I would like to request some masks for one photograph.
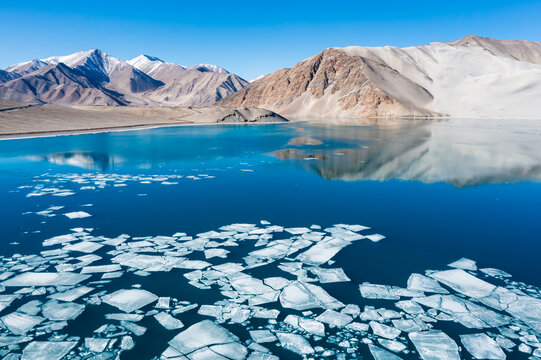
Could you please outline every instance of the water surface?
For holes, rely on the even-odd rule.
[[[352,282],[323,285],[326,290],[343,303],[372,304],[361,297],[357,286],[364,282],[405,287],[409,275],[431,269],[445,269],[447,264],[463,257],[475,260],[480,267],[498,268],[512,274],[514,280],[539,287],[541,283],[539,261],[541,250],[539,223],[541,196],[541,128],[536,121],[472,120],[449,119],[440,121],[398,121],[359,125],[351,124],[328,125],[306,122],[258,126],[234,126],[171,127],[146,130],[0,141],[0,216],[2,228],[1,254],[7,257],[16,254],[39,254],[43,240],[70,232],[75,227],[92,228],[92,235],[113,238],[125,233],[132,237],[169,236],[179,231],[194,235],[235,223],[259,224],[261,219],[285,227],[310,227],[313,223],[325,228],[337,224],[360,224],[371,228],[369,232],[383,234],[386,238],[378,242],[356,241],[333,257]],[[137,284],[159,296],[171,296],[194,303],[211,304],[220,299],[220,294],[190,287],[182,276],[186,271],[174,271],[142,277],[129,273],[103,287],[109,291]],[[136,350],[123,353],[122,358],[150,358],[164,351],[167,343],[177,332],[164,332],[155,322],[142,322],[150,329],[146,336],[136,339]],[[68,326],[70,335],[89,336],[92,330],[103,324],[103,311],[88,305],[83,314]],[[187,313],[179,317],[187,326],[202,320],[202,316]],[[92,217],[71,220],[61,214],[85,210]],[[35,214],[52,206],[64,206],[51,217]],[[270,350],[283,357],[292,356],[290,352],[272,345]],[[272,273],[261,267],[259,278],[289,275]],[[232,252],[227,261],[242,261],[243,254]],[[74,193],[57,197],[43,189]],[[106,186],[100,186],[100,175],[106,179]],[[358,354],[369,354],[365,346]],[[454,327],[450,333],[461,333]]]

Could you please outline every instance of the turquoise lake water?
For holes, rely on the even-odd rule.
[[[354,240],[321,267],[341,268],[351,281],[318,284],[342,304],[369,305],[397,310],[389,300],[364,298],[358,288],[364,282],[404,287],[412,273],[449,269],[446,265],[463,257],[476,261],[478,268],[496,268],[511,274],[513,278],[494,278],[493,285],[519,288],[539,300],[541,240],[541,131],[534,121],[516,123],[500,120],[447,120],[430,122],[397,121],[363,125],[342,124],[328,125],[307,122],[246,126],[239,125],[178,127],[69,136],[0,141],[0,215],[2,231],[0,246],[3,271],[55,271],[55,265],[90,253],[102,257],[90,266],[111,264],[116,250],[106,246],[93,251],[65,250],[59,258],[47,258],[48,263],[22,267],[20,257],[58,248],[42,245],[44,240],[71,233],[87,233],[90,243],[128,234],[134,242],[181,232],[193,236],[236,223],[302,228],[318,225],[325,230],[336,224],[362,225],[371,228],[357,232],[363,235],[380,234],[386,237],[380,241]],[[95,292],[102,291],[95,299],[135,284],[160,297],[174,297],[170,310],[182,302],[213,305],[225,298],[219,290],[230,290],[230,284],[218,283],[207,289],[190,285],[184,274],[194,270],[180,268],[152,270],[121,264],[122,268],[113,279],[91,278]],[[172,338],[186,328],[205,319],[216,319],[193,310],[177,314],[185,327],[166,331],[150,314],[137,324],[147,328],[145,336],[132,335],[136,348],[120,353],[123,359],[153,358],[163,353]],[[74,302],[86,305],[84,311],[61,330],[27,330],[33,340],[45,340],[61,333],[87,339],[102,325],[111,323],[103,315],[120,311],[109,304],[94,304],[83,296]],[[218,321],[248,347],[248,330],[270,326],[274,332],[288,314],[315,318],[326,309],[312,309],[312,315],[283,306],[276,299],[261,306],[281,311],[279,316],[268,324],[266,319],[256,318],[240,324]],[[337,345],[331,336],[341,327],[327,327],[327,337],[311,337],[301,331],[312,347],[318,346],[346,358],[372,358],[367,343]],[[226,248],[229,253],[209,258],[197,249],[187,257],[214,265],[232,262],[247,265],[246,255],[255,248],[245,242]],[[243,271],[254,278],[283,277],[291,281],[307,275],[264,265]],[[480,332],[478,328],[465,327],[451,320],[434,323],[433,328],[443,330],[460,345],[460,335]],[[405,333],[394,339],[408,348],[393,353],[405,359],[419,358],[419,347]],[[281,358],[301,358],[276,341],[260,344]],[[44,303],[50,293],[66,290],[51,282],[32,296]],[[23,295],[1,311],[3,317],[32,299]],[[29,340],[12,347],[1,347],[3,354],[22,352]],[[528,359],[528,354],[515,350],[505,350],[507,358]],[[276,264],[294,260],[304,249],[284,255]],[[272,239],[285,239],[298,234],[278,231]],[[82,212],[92,216],[71,219],[63,214]],[[393,352],[373,335],[368,336],[378,347]],[[84,354],[82,339],[69,350]],[[317,349],[306,356],[323,357],[323,350]],[[118,343],[103,351],[118,354]],[[472,358],[470,351],[460,350],[461,358]],[[0,294],[10,294],[20,288],[15,285]],[[535,326],[527,323],[533,330],[522,330],[535,335]],[[534,349],[533,340],[521,341]],[[39,284],[29,284],[32,291],[40,288]],[[70,269],[79,274],[81,267]]]

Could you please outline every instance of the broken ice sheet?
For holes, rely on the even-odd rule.
[[[481,297],[488,296],[496,287],[493,285],[475,277],[461,269],[456,269],[450,270],[441,271],[430,274],[431,277],[459,292],[470,297],[476,298]]]
[[[49,301],[43,305],[42,310],[43,315],[50,320],[59,321],[72,320],[76,318],[84,311],[85,307],[84,305],[74,303],[70,302],[61,302],[53,299]]]
[[[426,276],[416,273],[412,273],[408,279],[407,284],[407,288],[411,290],[415,290],[434,293],[445,294],[450,293],[445,289],[435,280]]]
[[[346,282],[350,281],[350,280],[341,268],[309,268],[310,271],[318,277],[320,283]]]
[[[331,326],[341,328],[347,325],[353,320],[351,316],[340,313],[333,310],[328,309],[316,318],[316,320],[329,324]]]
[[[12,333],[16,335],[25,335],[26,333],[45,320],[45,318],[38,316],[29,315],[19,312],[15,312],[4,316],[0,318],[1,323]]]
[[[286,349],[301,355],[313,354],[315,352],[313,348],[303,336],[296,334],[285,333],[277,332],[276,335],[281,343],[282,347]]]
[[[161,312],[159,313],[154,315],[154,317],[165,329],[170,330],[178,329],[183,327],[184,326],[182,322],[169,314],[165,312]]]
[[[121,270],[121,267],[117,264],[111,264],[109,265],[102,265],[90,266],[86,266],[81,269],[81,273],[83,274],[98,273],[103,273],[119,271]]]
[[[476,262],[472,260],[466,258],[462,258],[450,264],[447,265],[450,267],[466,270],[476,271],[477,269]]]
[[[98,353],[102,353],[105,349],[109,343],[110,339],[102,338],[85,338],[84,343],[85,347],[89,349],[90,351]]]
[[[506,359],[506,356],[496,341],[495,341],[484,333],[479,333],[475,334],[460,335],[461,342],[471,355],[476,359]]]
[[[57,273],[41,272],[24,272],[1,283],[5,286],[21,287],[38,286],[58,286],[67,285],[65,286],[75,285],[89,278],[90,275],[77,274],[68,272]]]
[[[383,349],[372,344],[369,344],[369,349],[371,353],[375,360],[400,360],[402,359],[398,356],[390,352]]]
[[[443,359],[450,360],[460,360],[458,349],[458,346],[453,339],[443,332],[438,330],[430,330],[432,331],[420,332],[413,332],[408,335],[423,360],[439,360]]]
[[[305,310],[315,308],[335,309],[343,307],[345,305],[330,295],[321,287],[311,284],[300,282],[297,281],[285,287],[282,291],[279,298],[282,306],[285,308],[292,308],[296,310]]]
[[[124,290],[118,290],[111,294],[106,295],[101,299],[106,303],[116,307],[125,312],[129,313],[134,311],[149,304],[158,300],[158,296],[155,295],[145,290],[139,289],[128,289]]]
[[[84,241],[77,243],[66,246],[64,249],[70,251],[77,251],[87,253],[91,253],[103,247],[103,245],[95,242],[89,241]]]
[[[198,350],[217,344],[226,345],[224,344],[238,343],[239,339],[226,329],[209,320],[204,320],[191,326],[174,337],[168,344],[174,348],[181,354],[188,355]],[[240,346],[245,349],[241,344]]]
[[[39,359],[54,360],[59,360],[61,359],[70,352],[72,348],[76,346],[77,342],[75,341],[34,341],[27,345],[24,349],[20,360],[35,360]]]
[[[256,343],[260,343],[273,342],[277,340],[276,336],[275,336],[268,330],[252,330],[251,332],[250,330],[250,335],[252,338]]]
[[[373,284],[365,282],[359,286],[362,297],[370,299],[380,299],[395,300],[399,300],[401,297],[391,294],[391,287],[385,285]]]
[[[399,336],[401,332],[401,330],[395,328],[375,321],[370,321],[370,323],[369,324],[374,334],[388,339],[393,339]]]
[[[90,216],[93,216],[88,213],[83,211],[78,211],[74,212],[66,213],[64,215],[70,219],[74,219],[92,217]]]
[[[137,336],[141,336],[145,334],[147,328],[140,326],[129,321],[120,320],[120,325],[132,333]]]

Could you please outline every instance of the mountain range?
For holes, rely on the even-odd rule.
[[[499,40],[469,35],[457,41],[401,48],[389,46],[329,48],[295,65],[259,78],[250,83],[218,66],[203,64],[187,67],[164,61],[154,56],[142,55],[127,61],[119,60],[97,49],[79,52],[68,56],[57,56],[15,64],[0,71],[0,100],[9,101],[79,105],[128,105],[207,106],[217,102],[221,106],[237,108],[264,108],[288,117],[429,117],[450,116],[455,117],[540,118],[541,107],[541,43],[521,40]]]
[[[468,117],[537,118],[541,115],[541,43],[517,40],[497,40],[471,35],[457,41],[402,48],[388,46],[382,47],[361,47],[329,48],[289,68],[280,70],[256,80],[244,88],[221,101],[222,106],[262,107],[279,113],[284,116],[311,117],[360,117],[403,116],[422,117],[441,116]]]
[[[10,101],[65,104],[76,105],[158,105],[181,106],[201,106],[210,105],[245,86],[248,82],[216,65],[202,64],[188,67],[166,62],[156,57],[142,55],[128,61],[118,59],[98,49],[94,49],[65,56],[53,56],[12,65],[0,71],[0,99]]]

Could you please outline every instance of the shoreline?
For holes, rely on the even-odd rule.
[[[77,135],[125,131],[141,130],[162,127],[206,125],[245,125],[286,123],[290,121],[273,112],[263,109],[235,108],[226,108],[218,106],[202,107],[109,107],[87,106],[47,105],[24,107],[0,113],[0,140],[8,140]]]
[[[175,127],[202,126],[252,126],[257,125],[262,126],[266,125],[285,124],[299,122],[303,120],[290,120],[287,122],[282,122],[278,121],[274,122],[260,122],[238,123],[197,123],[193,122],[187,123],[140,124],[132,125],[109,127],[69,130],[33,132],[23,133],[0,134],[0,141],[29,139],[40,138],[65,136],[84,135],[106,133],[144,130],[160,128]]]

